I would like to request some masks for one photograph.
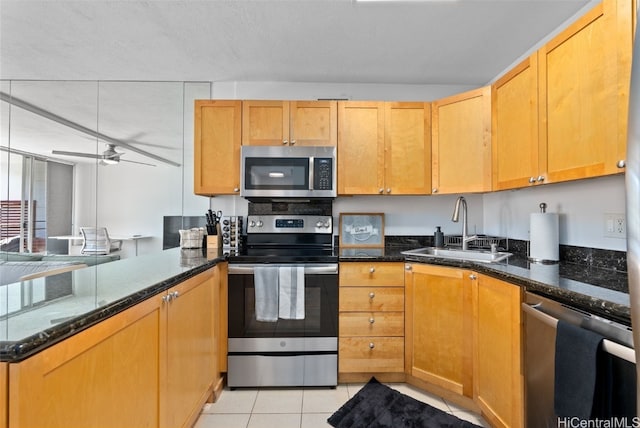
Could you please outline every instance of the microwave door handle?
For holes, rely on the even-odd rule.
[[[309,157],[309,179],[308,177],[309,185],[309,189],[310,191],[314,190],[314,179],[315,159],[313,156]]]

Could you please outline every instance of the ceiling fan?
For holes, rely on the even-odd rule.
[[[100,160],[100,164],[105,165],[112,165],[117,164],[121,161],[126,162],[139,164],[149,166],[156,166],[156,165],[147,163],[121,159],[121,156],[125,154],[125,153],[118,152],[115,150],[116,146],[115,144],[107,144],[107,149],[101,154],[97,154],[77,152],[54,150],[53,149],[52,154],[68,156],[91,158]]]

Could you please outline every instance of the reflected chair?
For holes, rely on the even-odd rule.
[[[121,250],[122,244],[122,240],[111,240],[105,227],[82,227],[80,228],[83,238],[83,243],[81,251],[81,254],[104,255],[109,254],[112,252]]]

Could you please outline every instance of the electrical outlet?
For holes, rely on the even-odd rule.
[[[604,216],[604,237],[621,238],[626,238],[626,219],[624,214],[620,213],[605,213]]]

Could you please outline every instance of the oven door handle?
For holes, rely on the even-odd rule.
[[[338,264],[308,264],[304,265],[304,275],[333,274],[338,274]],[[290,265],[252,264],[241,264],[239,265],[229,265],[228,270],[228,274],[254,274],[255,267],[265,267],[269,266],[274,267],[292,266]]]

